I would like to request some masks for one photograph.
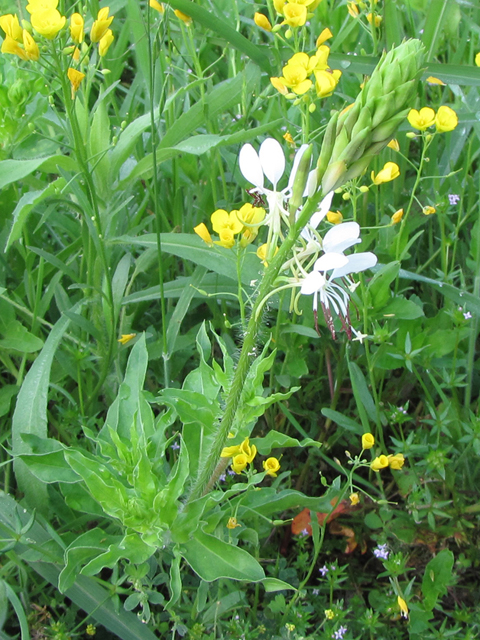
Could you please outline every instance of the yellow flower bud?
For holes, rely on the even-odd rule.
[[[375,174],[372,170],[371,175],[372,182],[377,185],[391,181],[395,179],[400,175],[400,171],[399,166],[395,163],[391,162],[387,162],[384,166],[382,170],[375,176]]]
[[[136,333],[132,333],[128,334],[122,334],[120,339],[117,341],[123,345],[124,345],[131,341],[135,336],[136,338]]]
[[[421,131],[424,131],[435,123],[435,112],[432,108],[428,107],[424,107],[419,111],[415,109],[411,109],[407,117],[408,121],[412,127]]]
[[[185,23],[186,27],[191,25],[193,21],[191,17],[184,13],[179,10],[174,10],[174,14],[177,15],[175,16]]]
[[[200,224],[193,228],[194,232],[208,245],[213,247],[213,241],[211,236],[205,224],[204,223],[200,223]]]
[[[160,3],[156,0],[149,0],[149,6],[161,14],[164,14],[165,10],[165,9],[162,3]]]
[[[112,30],[108,29],[104,36],[100,39],[99,44],[99,53],[100,57],[104,57],[108,51],[108,50],[114,39],[114,36]]]
[[[380,456],[375,458],[370,465],[370,467],[373,471],[377,472],[381,469],[385,468],[389,466],[389,461],[387,457],[388,456],[382,455]]]
[[[402,618],[403,617],[408,618],[409,614],[409,610],[407,604],[404,599],[399,596],[397,598],[397,602],[401,611]]]
[[[343,216],[340,211],[335,212],[331,211],[328,211],[327,216],[326,215],[328,222],[329,222],[335,225],[339,224],[343,221]]]
[[[454,130],[458,124],[458,116],[454,110],[447,106],[441,106],[438,110],[435,119],[435,124],[437,132],[448,132]]]
[[[272,26],[270,22],[266,16],[264,14],[256,12],[254,15],[254,21],[257,26],[269,32],[272,30]]]
[[[394,470],[400,470],[403,466],[405,461],[404,458],[403,454],[398,454],[392,455],[392,454],[388,456],[389,464],[390,468]]]
[[[400,146],[397,139],[393,138],[387,145],[387,147],[388,147],[395,151],[400,151]]]
[[[267,461],[263,461],[263,466],[266,473],[266,475],[272,476],[273,477],[277,477],[277,472],[278,472],[280,468],[280,464],[277,458],[273,457],[271,457],[266,460]]]
[[[238,523],[236,518],[234,517],[230,517],[226,525],[226,527],[230,529],[234,529],[241,526],[242,525]]]
[[[436,85],[445,86],[446,83],[441,80],[441,79],[431,76],[429,76],[426,80],[427,83],[432,85]]]
[[[360,499],[359,495],[356,491],[355,493],[350,494],[349,498],[350,500],[351,506],[355,506],[360,503]]]
[[[404,212],[403,208],[398,210],[392,215],[391,220],[391,224],[394,225],[398,223],[402,220],[404,213]]]
[[[480,52],[476,54],[475,59],[475,64],[478,66],[480,66]]]
[[[422,208],[424,209],[422,210],[424,215],[431,215],[435,213],[436,213],[436,211],[435,207],[428,205]]]
[[[344,194],[343,192],[342,199],[345,201],[347,201],[351,199],[351,194],[349,192],[345,192]]]
[[[354,1],[349,1],[351,2],[347,2],[347,10],[350,15],[354,18],[357,18],[359,14],[359,10]]]
[[[370,190],[368,186],[364,185],[363,184],[360,188],[359,186],[359,191],[362,193],[366,193]]]
[[[77,92],[83,79],[85,78],[85,74],[75,69],[70,67],[67,72],[67,76],[71,83],[72,89],[72,97],[74,97],[75,92]]]
[[[283,136],[283,137],[289,145],[290,145],[294,147],[295,145],[294,139],[293,138],[291,134],[287,131]]]
[[[325,28],[321,33],[317,39],[316,44],[317,48],[321,46],[324,42],[333,37],[333,35],[330,29],[329,28]]]
[[[375,440],[374,436],[370,433],[367,433],[362,435],[362,449],[366,450],[367,449],[371,449],[375,444]]]
[[[77,44],[82,44],[84,37],[84,21],[83,16],[78,13],[73,13],[70,18],[70,32],[72,40]]]
[[[98,12],[97,17],[92,26],[90,33],[90,39],[92,43],[99,42],[106,33],[110,26],[115,16],[109,16],[109,7],[104,7]]]
[[[32,61],[38,61],[40,57],[40,53],[39,48],[33,37],[29,33],[25,28],[23,31],[23,40],[25,53],[28,59]]]
[[[371,24],[373,23],[376,28],[378,28],[383,20],[381,16],[376,14],[373,17],[372,13],[368,13],[366,17],[367,17],[367,21]]]

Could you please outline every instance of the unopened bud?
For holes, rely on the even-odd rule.
[[[287,31],[285,33],[285,38],[288,39],[292,38],[293,34],[294,33],[290,30],[292,29],[287,29]]]
[[[125,120],[121,122],[120,127],[122,131],[127,127],[127,123]]]
[[[406,135],[407,138],[412,139],[416,138],[417,136],[418,135],[413,132],[407,132]]]
[[[112,139],[112,145],[115,146],[117,144],[118,140],[118,136],[113,136]]]
[[[367,193],[369,191],[369,187],[364,185],[360,187],[359,190],[362,193]]]
[[[349,192],[345,192],[344,194],[343,192],[342,198],[343,200],[347,201],[351,199],[351,194]]]
[[[309,105],[309,109],[308,107],[310,113],[311,113],[315,112],[316,108],[316,105],[313,103]]]

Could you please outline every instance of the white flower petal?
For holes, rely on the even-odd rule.
[[[260,160],[263,172],[273,185],[276,191],[276,185],[283,175],[285,168],[285,158],[283,150],[279,142],[272,138],[267,138],[261,145],[259,153]]]
[[[300,148],[296,152],[292,169],[290,175],[287,189],[291,189],[293,186],[299,164],[303,156],[309,145],[303,143]]]
[[[310,197],[316,192],[317,188],[318,178],[317,180],[318,174],[317,169],[312,169],[314,170],[310,171],[308,176],[307,181],[303,195],[303,197]]]
[[[376,265],[377,261],[377,257],[372,252],[364,252],[362,253],[355,254],[348,256],[348,263],[338,268],[335,268],[331,275],[331,279],[342,277],[352,273],[359,273]]]
[[[359,239],[360,231],[360,226],[354,221],[339,224],[330,229],[326,234],[323,241],[323,247],[325,252],[342,252],[353,245],[362,241]]]
[[[259,188],[263,190],[264,181],[264,177],[261,163],[257,153],[251,144],[246,144],[240,149],[239,160],[239,166],[241,172],[247,181]]]
[[[301,293],[304,294],[309,295],[318,291],[323,287],[326,282],[324,276],[317,271],[313,271],[307,275],[303,281],[301,287]]]
[[[344,255],[340,253],[326,253],[319,258],[315,263],[314,268],[315,271],[325,271],[333,269],[338,269],[343,267],[348,264],[348,258]]]
[[[314,213],[312,217],[309,222],[309,224],[312,228],[316,229],[320,223],[326,216],[330,208],[334,193],[332,190],[331,192],[326,195],[320,203],[318,211]],[[325,239],[327,238],[328,234],[336,228],[336,226],[326,233]]]

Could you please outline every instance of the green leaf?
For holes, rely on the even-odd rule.
[[[175,344],[180,328],[182,322],[188,312],[192,300],[206,273],[206,267],[197,266],[192,276],[189,285],[191,286],[186,286],[180,296],[173,313],[168,323],[166,340],[167,344],[167,352],[169,356],[174,352]]]
[[[49,438],[43,439],[34,434],[22,434],[22,438],[26,444],[31,447],[32,453],[23,454],[19,454],[19,458],[25,462],[32,474],[42,482],[47,483],[63,482],[70,483],[76,483],[80,481],[80,476],[73,471],[66,461],[64,455],[64,446],[57,441]]]
[[[368,291],[372,300],[372,305],[376,311],[377,311],[385,306],[390,298],[390,284],[397,278],[400,268],[400,264],[398,261],[394,261],[386,265],[382,265],[380,269],[375,273],[368,286]]]
[[[22,439],[22,434],[29,433],[36,435],[40,438],[47,439],[47,405],[51,366],[56,351],[71,321],[63,315],[54,326],[49,335],[42,350],[26,375],[18,396],[12,423],[12,449],[14,456],[31,453],[31,447]],[[17,458],[14,462],[15,475],[20,489],[24,492],[27,503],[43,511],[47,506],[47,496],[46,487],[39,483],[21,459]],[[78,310],[80,304],[73,306],[72,311]]]
[[[297,591],[297,589],[288,583],[276,578],[268,577],[261,581],[267,593],[285,590],[290,590]]]
[[[63,177],[58,179],[50,183],[42,190],[28,192],[23,195],[18,202],[13,213],[13,219],[12,224],[5,247],[6,252],[12,244],[21,237],[24,224],[33,208],[50,196],[55,194],[65,186],[66,182]]]
[[[439,597],[447,594],[447,587],[451,584],[452,576],[452,572],[454,561],[454,554],[448,549],[444,549],[427,564],[423,578],[422,585],[422,592],[424,596],[424,605],[427,610],[432,610],[435,606]]]
[[[355,421],[340,413],[336,411],[327,408],[323,408],[321,411],[322,415],[331,420],[343,428],[349,431],[358,435],[363,435],[364,431],[363,427]]]
[[[396,319],[411,320],[424,316],[424,313],[421,307],[410,300],[408,300],[403,296],[397,295],[382,311],[383,316],[394,316]]]
[[[145,543],[137,533],[133,533],[125,536],[119,541],[109,545],[108,549],[104,551],[105,545],[99,548],[104,552],[99,555],[86,564],[81,571],[82,574],[90,576],[95,575],[104,568],[112,568],[117,565],[118,561],[124,558],[134,564],[141,564],[147,561],[156,551],[155,547]]]
[[[7,414],[10,410],[11,402],[12,398],[18,393],[19,387],[15,385],[4,385],[0,390],[0,418]]]
[[[9,324],[4,332],[4,337],[0,341],[0,347],[17,351],[24,353],[33,353],[41,350],[44,344],[43,340],[32,334],[23,326],[21,322],[15,320],[15,321]]]
[[[430,0],[429,8],[425,20],[424,32],[422,36],[422,41],[426,48],[427,52],[426,59],[428,63],[434,56],[443,24],[447,14],[447,9],[452,0]]]
[[[270,430],[266,436],[261,438],[254,438],[251,440],[251,444],[256,445],[258,452],[262,455],[268,455],[272,449],[279,448],[313,446],[317,448],[323,446],[320,442],[307,438],[301,441],[274,430]]]
[[[56,155],[42,158],[37,158],[29,160],[6,160],[0,161],[0,189],[11,183],[17,182],[37,170],[42,170],[52,173],[57,173],[57,164],[68,170],[76,170],[75,161],[71,158],[64,156]]]
[[[248,552],[223,541],[198,529],[191,540],[179,546],[180,553],[196,573],[204,580],[210,582],[222,578],[255,582],[262,581],[266,577],[261,566]]]
[[[356,403],[362,422],[364,432],[370,432],[369,421],[376,423],[377,417],[377,412],[375,404],[366,382],[365,378],[361,370],[357,364],[349,361],[348,363],[352,387]]]

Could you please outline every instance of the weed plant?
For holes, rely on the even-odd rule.
[[[131,640],[161,638],[271,640],[407,640],[474,639],[480,636],[479,538],[480,428],[478,338],[480,310],[479,125],[480,10],[474,0],[266,0],[265,4],[236,0],[169,0],[68,3],[56,0],[0,1],[0,381],[0,640],[97,638]]]

